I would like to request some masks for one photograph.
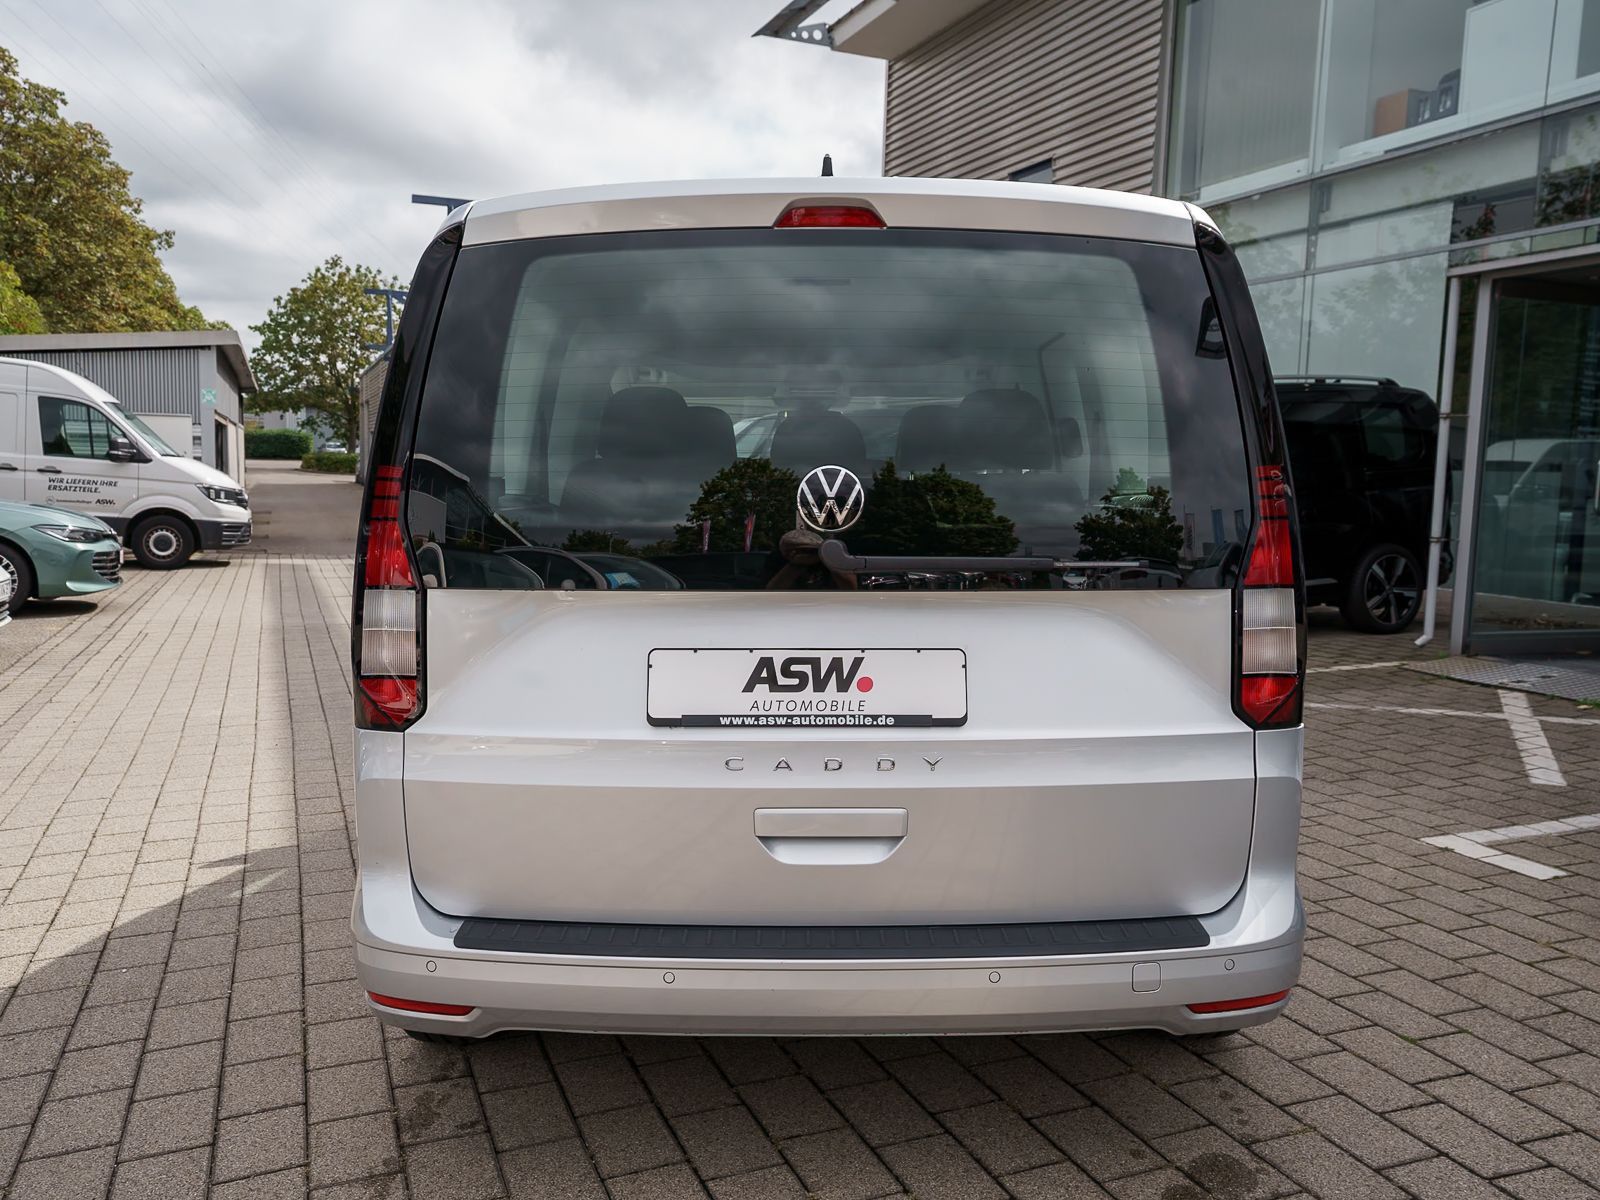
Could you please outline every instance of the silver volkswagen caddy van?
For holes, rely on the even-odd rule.
[[[419,263],[379,410],[356,565],[353,618],[359,871],[352,921],[361,983],[380,1019],[424,1037],[478,1037],[509,1029],[728,1034],[962,1033],[1147,1027],[1194,1035],[1261,1023],[1281,1011],[1300,968],[1303,918],[1295,877],[1302,749],[1303,589],[1284,444],[1260,332],[1237,260],[1204,212],[1179,202],[1084,189],[950,180],[820,178],[599,187],[483,201],[453,212]]]

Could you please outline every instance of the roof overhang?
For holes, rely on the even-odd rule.
[[[887,60],[901,57],[983,6],[991,0],[864,0],[830,25],[801,24],[824,5],[826,0],[791,0],[758,31],[756,36],[772,36],[824,46],[846,53]]]

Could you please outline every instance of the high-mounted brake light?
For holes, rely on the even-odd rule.
[[[878,213],[869,207],[858,205],[796,205],[786,210],[774,224],[774,228],[824,227],[829,228],[886,228],[886,224]]]
[[[418,674],[418,595],[416,581],[399,519],[402,496],[402,468],[394,465],[377,466],[365,516],[365,546],[358,687],[358,708],[361,725],[370,729],[402,729],[418,714],[420,697]]]
[[[1288,997],[1289,989],[1269,994],[1239,999],[1191,1004],[1187,1006],[1190,1011],[1199,1014],[1231,1012],[1264,1007],[1280,1002]]]
[[[1295,569],[1291,516],[1292,497],[1285,470],[1279,466],[1262,466],[1257,473],[1259,523],[1242,579],[1238,708],[1255,728],[1291,727],[1301,720],[1302,664],[1300,658],[1300,631],[1296,608]]]
[[[433,1015],[456,1016],[464,1016],[474,1011],[474,1006],[442,1003],[405,999],[380,994],[368,991],[367,995],[376,1004],[404,1011]]]

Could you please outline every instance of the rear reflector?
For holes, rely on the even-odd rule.
[[[885,228],[885,222],[873,209],[863,206],[827,205],[797,205],[786,210],[774,224],[774,228],[824,227],[833,228]]]
[[[475,1011],[475,1006],[438,1003],[398,998],[370,992],[368,996],[374,1003],[399,1010],[433,1015],[454,1016],[463,1016]]]
[[[1243,636],[1241,668],[1244,675],[1298,674],[1298,630],[1296,621],[1295,596],[1293,588],[1252,588],[1243,592]]]
[[[365,590],[361,636],[361,667],[364,675],[381,676],[415,676],[417,666],[417,593],[408,589],[369,588]]]
[[[1265,1007],[1283,1001],[1289,994],[1289,989],[1266,995],[1240,999],[1191,1004],[1187,1006],[1190,1011],[1199,1014],[1230,1012]]]

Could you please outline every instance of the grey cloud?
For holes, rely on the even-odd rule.
[[[331,252],[407,278],[441,213],[408,205],[411,191],[477,196],[628,179],[813,173],[826,149],[848,173],[878,173],[883,83],[881,63],[749,37],[782,0],[476,0],[445,6],[421,0],[280,0],[270,5],[225,5],[192,0],[5,0],[17,12],[3,35],[28,75],[67,91],[70,115],[104,129],[155,226],[176,231],[168,262],[185,300],[241,327],[260,320],[271,300]]]

